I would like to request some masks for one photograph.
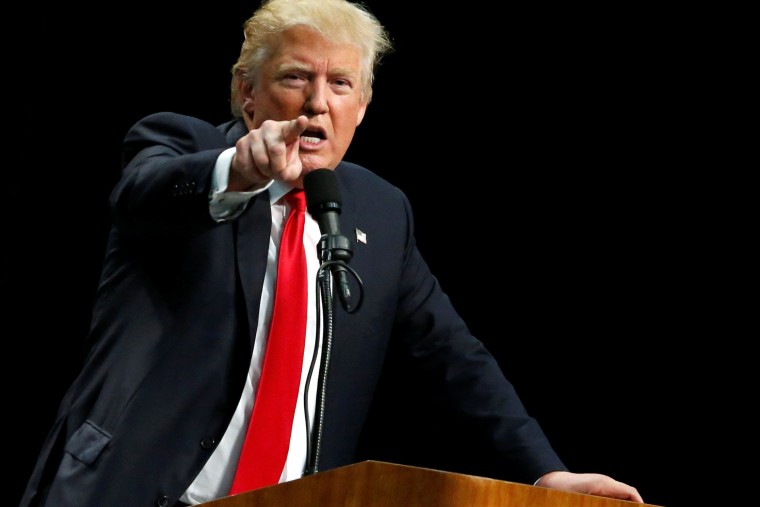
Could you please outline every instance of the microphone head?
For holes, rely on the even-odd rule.
[[[342,202],[336,176],[333,170],[324,168],[322,169],[316,169],[306,174],[303,179],[304,190],[307,204],[307,208],[310,214],[315,217],[325,212],[331,211],[340,213]]]

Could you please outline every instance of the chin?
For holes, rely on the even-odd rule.
[[[318,159],[307,157],[301,160],[304,173],[306,173],[316,169],[320,169],[324,168],[333,169],[337,166],[337,163],[332,163],[320,158]]]

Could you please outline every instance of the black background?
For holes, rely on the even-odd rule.
[[[664,152],[675,113],[667,99],[679,91],[671,82],[677,50],[652,12],[536,7],[461,12],[434,2],[371,2],[366,2],[393,35],[396,51],[384,59],[377,73],[374,99],[346,158],[376,171],[408,193],[415,211],[420,249],[475,335],[487,344],[571,470],[605,473],[637,487],[647,502],[670,507],[689,505],[675,478],[686,467],[707,472],[705,463],[691,457],[698,394],[707,382],[684,373],[694,362],[683,357],[697,335],[712,327],[714,315],[703,310],[696,252],[690,245],[693,221],[679,174],[669,171],[672,154]],[[61,5],[42,11],[29,4],[9,19],[22,33],[11,48],[7,111],[21,128],[10,146],[17,160],[5,167],[4,180],[10,184],[3,253],[4,330],[14,347],[5,364],[16,372],[7,387],[14,441],[24,443],[11,470],[11,496],[20,494],[64,390],[77,372],[108,228],[107,196],[118,175],[120,142],[127,128],[141,116],[164,110],[196,115],[216,124],[228,120],[229,73],[242,41],[242,24],[256,6],[253,2],[212,2],[199,5],[131,2],[87,7]]]

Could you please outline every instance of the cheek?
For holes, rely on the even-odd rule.
[[[268,95],[262,109],[262,104],[259,104],[259,114],[265,113],[269,117],[275,119],[292,119],[303,113],[304,109],[305,100],[302,94],[291,91],[289,92],[282,92]]]
[[[334,118],[337,128],[344,131],[347,130],[354,130],[360,124],[363,117],[363,108],[357,107],[351,107],[344,110],[338,117]]]

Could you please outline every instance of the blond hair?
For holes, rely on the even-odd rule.
[[[232,67],[231,100],[231,112],[235,118],[242,117],[242,101],[239,95],[239,85],[241,80],[254,85],[259,76],[258,72],[263,64],[271,55],[271,45],[276,35],[285,30],[295,26],[305,26],[317,32],[325,38],[335,42],[349,44],[358,48],[361,53],[361,89],[362,97],[368,104],[371,99],[375,70],[382,56],[393,49],[389,35],[383,26],[364,4],[344,0],[265,0],[249,19],[244,24],[244,40],[238,60]]]

